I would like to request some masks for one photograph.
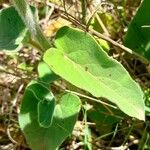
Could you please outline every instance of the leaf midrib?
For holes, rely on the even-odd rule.
[[[70,61],[71,65],[72,63],[74,67],[75,65],[76,68],[80,68],[80,70],[87,73],[95,80],[99,79],[100,80],[98,77],[92,76],[94,75],[89,72],[84,70],[84,69],[81,64],[78,64],[71,60],[66,54],[61,51],[58,50],[58,49],[52,52],[56,53],[54,52],[56,51],[60,52],[59,53],[60,57],[64,58],[63,57],[65,58],[63,59],[68,59],[66,60]],[[111,93],[115,93],[115,95],[121,99],[122,99],[122,96],[115,91],[106,84],[105,85],[104,81],[101,80],[101,81],[104,87],[105,86],[107,90],[108,88],[108,90],[113,92]],[[130,102],[131,107],[136,111],[134,112],[137,112],[137,108],[136,110],[137,107],[133,107],[135,106],[131,103]],[[129,104],[125,102],[127,101],[126,100],[124,100],[122,101],[126,104]],[[112,103],[116,103],[118,105],[119,105],[120,108],[120,103],[118,104],[119,103],[114,102]],[[117,85],[119,84],[120,85],[118,82],[114,81]],[[60,55],[60,54],[64,54],[62,55],[64,56]],[[98,85],[99,87],[99,83],[98,81]],[[53,71],[53,66],[52,69]],[[85,87],[84,89],[86,90]],[[106,95],[105,97],[107,98]],[[139,115],[141,116],[140,113]],[[101,85],[100,86],[101,88]],[[139,108],[138,109],[139,111]]]

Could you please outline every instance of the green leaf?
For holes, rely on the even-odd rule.
[[[41,127],[45,127],[46,128],[50,127],[51,123],[52,125],[53,114],[55,106],[55,99],[53,95],[51,94],[53,93],[49,93],[49,95],[45,96],[44,100],[41,100],[38,104],[38,120]]]
[[[91,121],[96,123],[96,127],[99,132],[103,135],[104,134],[106,134],[112,131],[115,124],[117,123],[125,117],[125,114],[123,113],[119,110],[117,110],[113,108],[109,108],[103,105],[95,104],[93,108],[89,109],[87,113],[88,113],[88,117]]]
[[[42,94],[37,94],[38,90],[39,89],[35,90],[35,82],[31,82],[26,89],[23,99],[19,116],[19,122],[20,126],[24,133],[28,143],[33,150],[55,150],[71,133],[75,124],[81,104],[80,99],[76,96],[72,94],[68,93],[58,97],[57,103],[55,107],[53,118],[53,120],[51,126],[47,128],[44,128],[39,125],[38,118],[37,108],[39,104],[39,99],[37,96]],[[44,107],[46,109],[45,104],[42,104]],[[46,117],[47,115],[49,113],[46,113]],[[41,90],[38,91],[41,92]],[[47,120],[46,123],[47,125]]]
[[[50,91],[47,86],[44,86],[46,85],[41,82],[37,81],[35,81],[33,80],[28,86],[26,90],[28,90],[32,92],[39,102],[40,101],[45,99],[47,95],[50,96],[52,96],[52,94],[50,94]],[[48,95],[49,94],[51,95]]]
[[[48,88],[48,86],[44,86],[46,85],[37,81],[32,81],[27,88],[27,90],[28,90],[33,93],[37,100],[39,101],[38,104],[37,109],[36,107],[38,114],[38,120],[39,124],[41,127],[45,127],[46,128],[50,126],[52,122],[54,109],[55,107],[55,99],[52,93]]]
[[[74,85],[89,92],[96,97],[104,97],[114,103],[124,112],[130,116],[143,120],[145,120],[145,114],[144,105],[143,94],[140,88],[136,82],[130,77],[128,73],[121,64],[107,55],[92,37],[88,34],[84,32],[67,27],[63,27],[57,32],[55,44],[57,49],[53,48],[46,51],[44,55],[44,60],[56,74],[57,74]]]
[[[148,0],[143,0],[143,1],[137,12],[129,26],[127,33],[125,37],[124,42],[125,46],[129,47],[129,48],[145,57],[148,60],[150,60],[150,16],[150,10],[149,12],[150,1]]]
[[[20,45],[21,47],[21,42],[22,42],[27,32],[27,29],[26,29],[24,24],[21,19],[14,7],[10,7],[5,9],[0,10],[0,50],[13,50],[19,48]]]
[[[58,79],[60,77],[55,74],[54,73],[50,68],[45,62],[40,62],[38,66],[38,70],[39,78],[40,80],[47,84],[49,84]]]
[[[32,36],[32,38],[36,41],[38,48],[40,45],[40,50],[44,51],[51,47],[51,45],[47,39],[42,32],[42,31],[36,19],[36,17],[32,12],[31,7],[30,7],[28,2],[25,0],[13,0],[11,1],[12,3],[15,7],[22,20],[26,26]]]

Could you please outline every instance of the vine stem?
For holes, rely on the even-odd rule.
[[[76,95],[90,100],[95,102],[100,103],[104,105],[108,106],[115,109],[118,109],[116,106],[109,104],[105,102],[101,101],[100,100],[86,95],[73,91],[69,90],[65,90],[65,91]]]
[[[142,150],[140,149],[144,150],[146,145],[148,141],[147,137],[148,135],[149,136],[148,129],[148,127],[150,123],[149,121],[146,121],[144,130],[142,134],[142,137],[138,146],[138,150]],[[148,137],[148,138],[149,138],[149,137]]]
[[[55,86],[60,88],[62,90],[66,92],[68,92],[76,95],[80,97],[82,97],[88,100],[101,104],[106,108],[111,115],[115,115],[113,113],[108,107],[110,107],[114,109],[118,109],[118,107],[110,104],[99,99],[94,98],[83,94],[79,93],[78,92],[67,89],[65,88],[67,87],[65,87],[59,83],[58,82],[54,82],[54,84]]]
[[[44,51],[50,48],[51,46],[50,42],[47,40],[40,28],[35,18],[36,18],[33,14],[29,5],[26,0],[12,0],[12,2],[16,9],[18,13],[22,19],[28,29],[32,35],[35,40],[37,41],[40,46],[42,51]]]

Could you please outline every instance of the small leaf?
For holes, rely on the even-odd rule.
[[[125,46],[129,47],[130,48],[134,51],[140,54],[146,58],[146,59],[150,61],[150,16],[149,18],[150,14],[149,8],[150,4],[150,0],[143,0],[142,3],[133,19],[128,28],[127,34],[126,35],[124,41]]]
[[[40,62],[38,66],[38,70],[39,78],[40,80],[47,84],[49,84],[58,79],[60,77],[55,74],[54,73],[50,68],[45,62]]]
[[[72,133],[72,131],[77,119],[78,113],[80,109],[81,104],[80,99],[76,96],[72,94],[69,93],[65,94],[58,98],[57,104],[56,104],[53,117],[52,123],[50,127],[44,128],[39,125],[37,109],[39,101],[37,96],[42,94],[33,93],[38,91],[39,90],[34,91],[35,87],[35,81],[30,83],[26,89],[22,102],[21,109],[19,116],[19,122],[20,126],[24,133],[28,143],[32,149],[33,150],[54,150],[58,147],[59,147],[62,142]],[[46,126],[48,121],[47,121],[43,123],[45,124],[46,122]],[[48,107],[44,105],[45,108]],[[34,87],[33,89],[31,88]],[[47,117],[47,112],[46,115]]]
[[[91,93],[96,97],[104,97],[114,103],[124,112],[130,116],[143,120],[145,120],[145,110],[144,105],[143,94],[140,88],[136,82],[130,77],[128,73],[121,64],[107,55],[90,35],[84,32],[67,27],[63,27],[57,32],[55,44],[57,48],[53,48],[46,51],[44,55],[44,60],[56,74],[57,74],[74,85]]]

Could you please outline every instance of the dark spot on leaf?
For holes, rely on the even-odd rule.
[[[86,65],[85,70],[86,71],[88,71],[88,67]]]

